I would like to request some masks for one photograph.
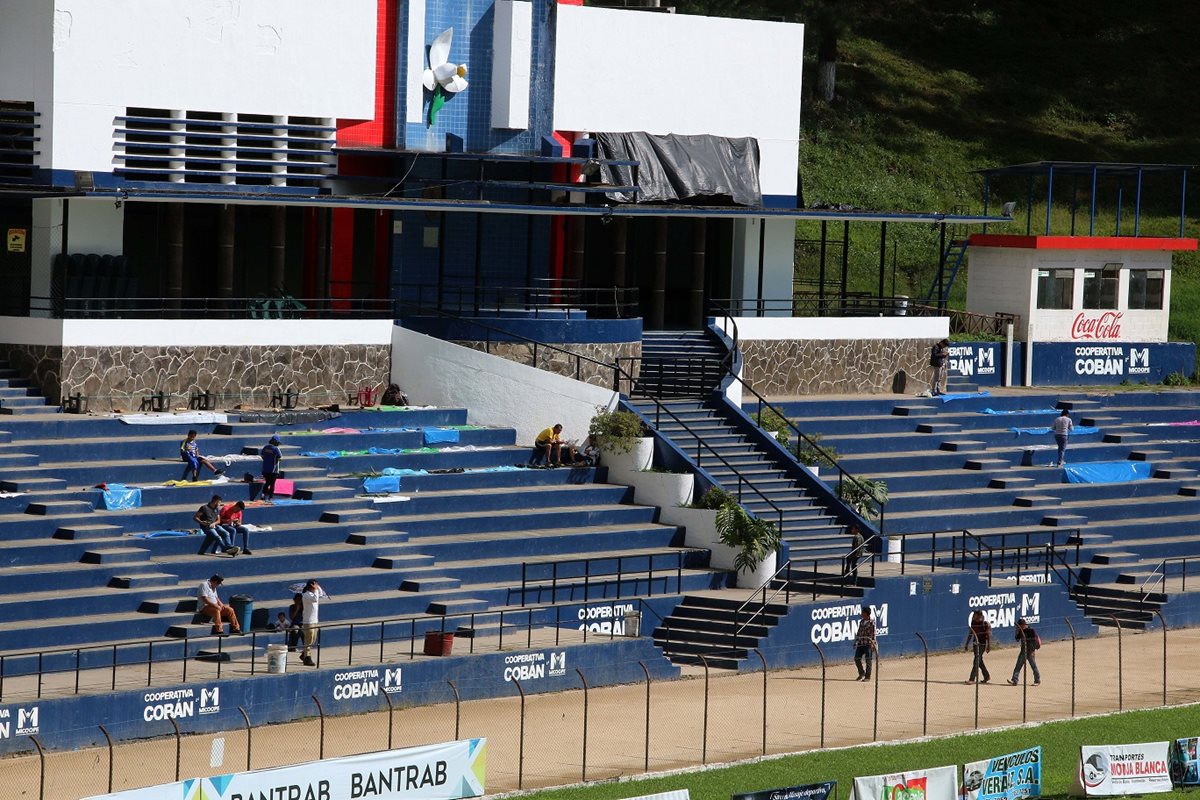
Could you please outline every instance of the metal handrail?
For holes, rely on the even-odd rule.
[[[821,459],[838,469],[838,487],[837,494],[840,500],[842,482],[847,479],[862,490],[879,508],[877,531],[881,536],[884,532],[886,503],[879,501],[874,492],[841,466],[836,458],[798,428],[791,420],[768,401],[756,390],[732,370],[732,359],[729,360],[728,375],[758,400],[757,418],[760,429],[763,409],[769,409],[785,422],[790,430],[796,434],[796,462],[801,463],[799,457],[802,441],[819,454]],[[737,344],[737,333],[736,322],[728,311],[719,305],[713,304],[725,319],[730,321],[734,330],[732,347],[730,353],[735,352]]]
[[[560,578],[558,571],[560,566],[570,564],[583,564],[585,573],[581,576],[564,576],[560,580],[577,582],[582,576],[584,589],[583,603],[590,602],[589,593],[591,579],[617,577],[615,596],[610,597],[606,594],[604,599],[622,599],[621,583],[624,576],[645,576],[648,580],[646,595],[653,596],[654,558],[660,556],[673,556],[675,560],[674,570],[677,581],[677,593],[682,593],[682,575],[684,555],[691,551],[680,548],[654,551],[637,555],[615,555],[616,571],[593,572],[591,566],[595,562],[613,561],[614,555],[597,556],[569,559],[521,562],[521,606],[526,606],[525,598],[528,591],[540,591],[546,582],[550,583],[551,597],[556,598]],[[647,569],[623,570],[623,562],[627,559],[647,559]],[[529,576],[530,568],[551,567],[551,577],[540,578]]]
[[[404,302],[421,308],[474,313],[519,309],[531,312],[536,319],[544,311],[551,311],[568,319],[572,319],[572,312],[602,311],[615,313],[618,318],[623,318],[627,310],[638,306],[640,293],[637,287],[584,287],[576,285],[563,285],[561,280],[558,285],[518,286],[442,285],[435,283],[397,283],[400,296],[407,298]]]
[[[1176,556],[1162,559],[1151,574],[1141,583],[1140,588],[1143,599],[1150,594],[1151,588],[1165,582],[1168,577],[1167,573],[1170,563],[1179,562],[1182,567],[1182,584],[1181,591],[1186,593],[1187,564],[1189,560],[1196,561],[1198,556]],[[1146,587],[1150,583],[1150,588]]]

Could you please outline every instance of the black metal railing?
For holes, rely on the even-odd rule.
[[[1193,562],[1200,561],[1200,557],[1194,556],[1176,556],[1162,559],[1149,576],[1144,579],[1140,586],[1140,592],[1144,598],[1155,591],[1155,587],[1162,585],[1162,590],[1158,593],[1165,593],[1167,580],[1171,577],[1169,568],[1173,565],[1178,565],[1181,582],[1180,592],[1186,592],[1186,585],[1188,574],[1188,565],[1189,561]]]
[[[742,317],[786,316],[791,317],[887,317],[902,316],[925,317],[931,316],[950,317],[950,335],[978,335],[1005,336],[1009,324],[1019,328],[1021,318],[1019,314],[1001,312],[989,314],[940,307],[917,301],[907,296],[879,296],[868,293],[816,293],[808,291],[797,291],[791,297],[752,299],[721,299],[713,301],[714,306],[725,307]]]
[[[30,299],[30,311],[50,314],[56,318],[79,319],[152,319],[202,317],[208,319],[389,319],[395,316],[392,300],[358,297],[299,298],[288,296],[257,295],[250,297],[97,297],[87,296],[56,298],[33,295]]]
[[[606,287],[582,287],[565,280],[557,280],[552,283],[532,286],[446,285],[435,283],[398,283],[396,288],[406,306],[416,309],[430,309],[454,313],[458,315],[515,312],[534,318],[546,316],[554,318],[625,318],[639,315],[639,292],[638,288]]]
[[[526,606],[527,593],[549,590],[552,601],[556,602],[560,582],[575,589],[582,578],[583,596],[581,602],[589,602],[592,582],[599,581],[607,586],[602,599],[621,599],[627,595],[623,594],[622,585],[627,578],[636,581],[645,578],[647,582],[647,591],[636,595],[654,596],[655,558],[669,558],[674,564],[666,571],[674,573],[676,594],[682,593],[682,575],[685,555],[690,551],[682,549],[669,549],[631,555],[612,555],[530,562],[521,562],[520,606]],[[594,572],[593,564],[615,561],[615,568]],[[582,574],[559,574],[570,565],[583,565]],[[645,561],[645,568],[624,568],[629,561]],[[669,593],[669,585],[661,567],[658,573],[663,579],[663,593]],[[611,588],[616,594],[609,594],[609,585],[615,583]]]

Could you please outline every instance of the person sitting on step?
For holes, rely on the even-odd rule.
[[[185,439],[181,443],[179,448],[181,459],[186,465],[180,480],[195,482],[199,480],[200,467],[205,466],[213,473],[214,477],[220,476],[223,471],[217,468],[208,460],[200,455],[196,430],[189,430]]]

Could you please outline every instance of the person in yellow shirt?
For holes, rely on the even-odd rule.
[[[556,424],[552,427],[545,429],[539,433],[535,439],[534,450],[530,461],[533,465],[544,463],[548,466],[561,466],[561,452],[562,446],[561,433],[564,427],[560,424]]]

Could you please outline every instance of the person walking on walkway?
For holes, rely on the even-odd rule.
[[[303,611],[300,625],[303,642],[303,649],[301,655],[301,662],[307,666],[317,666],[311,656],[311,650],[316,640],[319,621],[319,603],[321,598],[326,596],[316,579],[309,579],[304,586],[301,596]]]
[[[871,610],[869,606],[863,605],[861,615],[855,639],[855,649],[854,660],[858,673],[857,681],[870,682],[872,666],[872,658],[877,646],[876,641],[876,627],[871,616]]]
[[[1052,429],[1057,445],[1057,467],[1061,467],[1065,465],[1065,453],[1067,446],[1069,436],[1073,428],[1073,423],[1069,415],[1069,410],[1064,407],[1059,417],[1055,419],[1052,425]]]
[[[982,611],[976,610],[972,616],[964,649],[973,651],[973,663],[970,676],[966,683],[975,683],[980,673],[982,674],[982,684],[990,682],[990,673],[984,661],[985,654],[990,653],[991,628]]]
[[[935,396],[944,394],[950,343],[948,339],[943,339],[931,347],[929,364],[931,368],[930,395]]]
[[[1027,662],[1033,673],[1033,686],[1040,686],[1040,672],[1036,660],[1036,652],[1041,646],[1040,638],[1034,629],[1027,624],[1026,619],[1017,619],[1015,638],[1019,646],[1019,651],[1013,671],[1012,678],[1009,683],[1014,686],[1019,684],[1019,678],[1023,667]]]

